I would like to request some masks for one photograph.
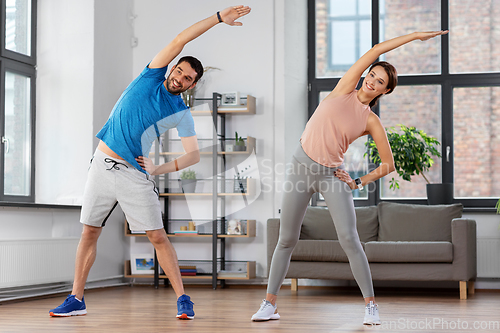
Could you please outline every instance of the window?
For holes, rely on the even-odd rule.
[[[331,91],[348,68],[370,47],[382,41],[413,32],[446,29],[451,30],[449,35],[423,42],[415,41],[381,56],[380,60],[391,62],[398,69],[399,85],[392,94],[383,97],[373,111],[379,115],[385,127],[390,127],[400,124],[417,127],[440,140],[443,159],[436,158],[434,165],[426,176],[431,182],[454,183],[455,201],[463,203],[465,207],[492,208],[500,194],[500,176],[495,171],[500,168],[500,136],[496,130],[500,124],[500,14],[500,2],[487,0],[437,0],[415,1],[382,0],[356,1],[309,0],[309,117],[313,113],[322,98]],[[426,203],[425,180],[419,176],[413,177],[412,182],[400,181],[401,189],[394,191],[389,189],[389,182],[393,177],[398,179],[397,174],[393,173],[372,185],[372,189],[356,198],[356,205],[376,204],[382,200],[392,200],[397,202]],[[353,174],[367,172],[368,162],[362,154],[363,145],[358,143],[349,149],[349,163],[359,170],[348,170]]]
[[[338,75],[342,75],[363,54],[371,48],[371,5],[370,0],[353,0],[349,1],[339,0],[322,0],[316,2],[317,24],[316,47],[317,65],[316,69],[317,77],[328,77]]]
[[[35,52],[36,0],[1,0],[1,7],[2,18],[1,22],[0,75],[0,144],[0,201],[23,202],[34,202],[34,127],[35,77]]]
[[[500,196],[500,185],[498,181],[500,177],[497,174],[500,169],[500,138],[499,134],[500,116],[500,87],[470,87],[466,88],[454,88],[453,93],[453,118],[455,160],[454,167],[454,184],[455,198],[491,198]]]

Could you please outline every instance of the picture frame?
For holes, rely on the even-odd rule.
[[[221,96],[221,106],[236,106],[240,105],[240,93],[238,92],[230,92],[226,93],[222,93]]]
[[[233,219],[228,221],[227,234],[230,235],[242,235],[242,227],[241,222],[242,221]]]
[[[131,262],[131,273],[132,275],[143,274],[153,274],[154,272],[154,259],[152,254],[132,254],[130,264]]]

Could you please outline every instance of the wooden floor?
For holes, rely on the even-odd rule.
[[[277,306],[282,320],[266,322],[251,322],[250,318],[257,309],[266,292],[264,288],[235,287],[213,290],[209,287],[186,287],[195,304],[196,319],[191,321],[182,321],[175,318],[176,310],[176,297],[171,289],[162,287],[158,289],[148,286],[134,286],[92,290],[88,291],[85,296],[88,314],[84,316],[64,318],[53,318],[48,315],[48,311],[63,302],[65,295],[0,305],[0,332],[139,332],[143,333],[156,332],[354,332],[370,331],[389,332],[419,331],[424,332],[500,332],[500,293],[490,292],[478,292],[467,300],[459,300],[458,292],[412,291],[398,289],[377,291],[377,300],[383,325],[375,327],[363,326],[364,304],[359,292],[354,289],[349,290],[324,288],[302,288],[294,295],[287,286],[281,290]]]

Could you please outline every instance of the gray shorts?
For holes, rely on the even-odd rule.
[[[89,168],[88,177],[84,192],[80,222],[84,224],[102,228],[118,203],[124,212],[131,231],[155,230],[163,228],[163,224],[158,192],[153,178],[138,170],[126,161],[113,158],[98,149],[96,149]]]

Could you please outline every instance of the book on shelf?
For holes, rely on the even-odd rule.
[[[197,270],[196,266],[192,265],[179,265],[181,276],[196,276],[197,274]]]
[[[196,266],[192,265],[179,265],[179,269],[196,269]]]
[[[191,235],[196,235],[198,234],[198,230],[191,231],[189,230],[177,230],[179,231],[175,231],[174,234],[178,234]]]

